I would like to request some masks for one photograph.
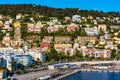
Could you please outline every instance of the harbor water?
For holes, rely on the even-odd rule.
[[[61,80],[120,80],[120,73],[108,72],[78,72],[78,73],[71,75]]]

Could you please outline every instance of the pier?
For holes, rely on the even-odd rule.
[[[77,73],[79,72],[79,70],[75,70],[70,73],[65,74],[54,79],[51,80],[61,80],[66,77]]]

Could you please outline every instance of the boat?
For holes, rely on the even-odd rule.
[[[109,69],[111,67],[105,66],[94,66],[95,69]]]
[[[50,75],[46,75],[46,76],[41,77],[36,80],[48,80],[52,77]]]

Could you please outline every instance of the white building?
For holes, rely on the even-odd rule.
[[[16,14],[16,19],[21,19],[22,18],[22,14],[18,14],[17,16]]]
[[[39,56],[41,62],[45,62],[46,60],[46,53],[45,52],[41,52],[40,54],[40,58]]]
[[[99,35],[99,29],[93,28],[86,28],[85,30],[87,34],[91,36],[98,35]]]
[[[5,29],[11,29],[11,25],[9,21],[5,21],[4,26]]]
[[[72,17],[72,21],[75,21],[80,22],[81,20],[81,16],[79,15],[73,15]]]
[[[3,66],[5,66],[8,70],[12,71],[12,64],[11,66],[12,57],[9,55],[5,54],[4,56],[3,54],[4,63],[3,61]]]
[[[73,48],[75,49],[80,47],[80,44],[78,43],[74,43],[74,47]]]
[[[2,17],[4,16],[0,15],[0,19],[4,18]]]
[[[26,53],[29,53],[33,58],[35,60],[39,59],[41,62],[45,62],[46,60],[46,56],[45,52],[41,52],[40,50],[34,49],[28,49],[30,50]]]

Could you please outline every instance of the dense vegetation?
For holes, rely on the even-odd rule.
[[[82,16],[86,16],[90,15],[94,17],[108,17],[106,16],[111,17],[117,17],[115,16],[120,17],[120,13],[118,12],[111,12],[105,13],[101,11],[99,12],[100,11],[89,10],[91,11],[86,10],[82,10],[78,11],[78,9],[70,8],[63,9],[59,8],[52,8],[50,7],[37,5],[27,4],[11,5],[8,4],[4,5],[0,5],[0,14],[9,15],[10,15],[14,16],[19,13],[24,14],[31,14],[32,11],[32,15],[36,14],[40,13],[39,14],[50,17],[54,16],[54,17],[58,16],[56,17],[61,17],[61,18],[65,16],[71,16],[78,13],[79,14]]]
[[[59,9],[53,8],[52,8],[44,6],[39,6],[41,5],[38,6],[30,4],[25,5],[27,4],[22,4],[18,5],[0,5],[0,14],[9,15],[15,16],[15,15],[19,13],[26,14],[31,14],[32,11],[32,14],[37,14],[38,13],[45,16],[62,16],[60,17],[66,16],[70,16],[76,13],[77,11],[77,9],[71,9],[73,8],[67,9],[69,8],[65,9],[61,9],[57,8]]]

